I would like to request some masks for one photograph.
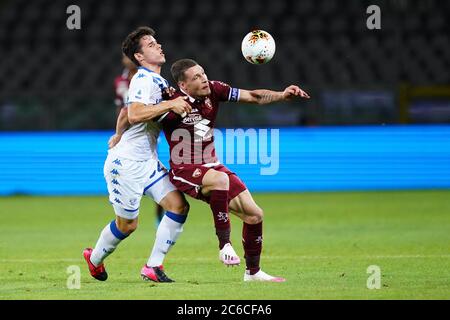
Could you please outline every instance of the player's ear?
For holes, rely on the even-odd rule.
[[[141,53],[134,53],[134,56],[136,60],[140,63],[141,63],[141,62],[144,58],[143,54]]]
[[[186,91],[186,85],[184,81],[180,81],[176,84],[178,84],[178,87],[184,91]]]

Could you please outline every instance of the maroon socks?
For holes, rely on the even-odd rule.
[[[244,251],[245,251],[245,257],[247,270],[249,270],[251,275],[257,273],[260,269],[259,265],[260,261],[260,257],[262,249],[262,233],[263,231],[262,226],[262,222],[255,224],[248,224],[244,222],[243,225],[243,230],[242,234]]]
[[[219,242],[219,249],[222,249],[226,243],[231,243],[230,238],[231,225],[230,224],[228,205],[228,190],[212,190],[210,197],[210,206],[213,213],[214,220],[216,232]]]

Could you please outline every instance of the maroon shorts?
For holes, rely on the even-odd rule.
[[[229,178],[229,188],[228,197],[230,201],[232,199],[248,188],[245,185],[236,174],[220,163],[219,165],[212,167],[205,167],[202,165],[185,165],[180,168],[174,168],[170,170],[170,180],[175,187],[182,192],[192,197],[209,203],[209,196],[204,196],[201,191],[203,177],[210,168],[227,174]]]

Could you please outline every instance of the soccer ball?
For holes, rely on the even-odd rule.
[[[247,61],[253,64],[264,64],[270,61],[273,57],[275,53],[276,47],[275,42],[273,38],[268,32],[261,30],[254,30],[246,35],[243,40],[241,47],[242,53]]]

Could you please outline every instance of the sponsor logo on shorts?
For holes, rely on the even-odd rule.
[[[193,178],[197,178],[197,177],[201,176],[202,172],[202,170],[198,168],[193,172],[192,176]]]

